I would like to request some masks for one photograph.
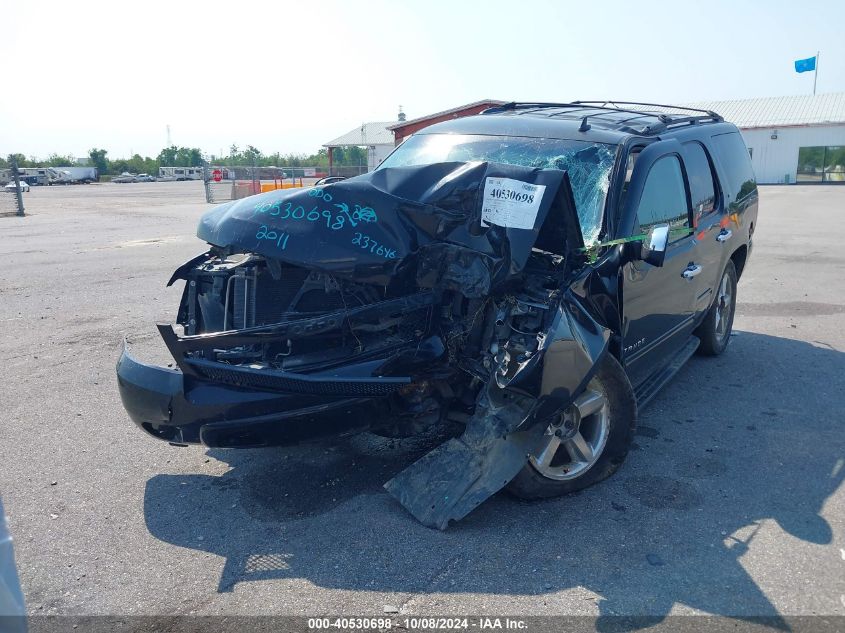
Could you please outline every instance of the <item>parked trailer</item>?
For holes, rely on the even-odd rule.
[[[179,181],[190,180],[202,180],[203,176],[203,167],[159,167],[159,180],[175,180]]]
[[[86,184],[98,181],[98,173],[96,167],[63,166],[53,168],[60,173],[59,179],[53,184],[77,184],[82,183]]]
[[[54,168],[48,167],[39,167],[37,168],[19,168],[19,177],[24,180],[29,184],[33,186],[40,185],[51,185],[57,182],[61,179],[61,173]]]
[[[26,174],[23,169],[19,169],[19,179],[21,183],[25,183],[31,186],[35,186],[42,183],[38,182],[39,176],[34,174]],[[8,168],[0,170],[0,187],[3,187],[14,180],[11,168]]]

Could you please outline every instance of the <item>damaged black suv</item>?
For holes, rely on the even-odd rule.
[[[157,326],[178,367],[172,369],[140,363],[125,348],[117,367],[120,395],[131,418],[150,435],[176,444],[201,443],[211,447],[248,447],[284,444],[321,436],[365,430],[389,436],[410,436],[457,423],[460,430],[387,483],[386,489],[424,524],[444,528],[505,486],[522,497],[547,497],[581,489],[610,475],[626,457],[640,408],[694,352],[719,355],[730,341],[737,286],[751,248],[759,198],[747,151],[737,129],[713,112],[648,104],[576,102],[563,104],[511,103],[474,116],[431,126],[405,141],[372,173],[320,187],[266,193],[216,207],[203,216],[197,234],[211,249],[178,268],[169,282],[186,281],[176,326]]]

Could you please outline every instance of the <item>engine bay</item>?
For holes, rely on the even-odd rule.
[[[185,273],[185,288],[177,319],[187,339],[238,332],[237,344],[206,346],[185,353],[186,360],[201,360],[256,371],[308,373],[342,370],[343,366],[367,364],[381,376],[412,374],[413,382],[394,393],[384,408],[389,417],[374,425],[375,430],[401,436],[421,431],[425,424],[434,424],[448,416],[459,421],[472,413],[479,389],[492,378],[503,388],[544,345],[545,332],[559,296],[564,258],[536,250],[519,278],[493,296],[469,299],[456,290],[429,291],[415,287],[402,296],[393,288],[360,282],[247,253],[230,254],[214,248]],[[414,352],[423,346],[442,350],[434,362],[414,363]]]

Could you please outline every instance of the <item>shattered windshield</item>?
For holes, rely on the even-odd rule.
[[[497,136],[438,134],[419,134],[408,139],[381,164],[379,168],[414,166],[443,162],[458,162],[481,161],[502,163],[535,168],[567,170],[570,179],[585,244],[590,245],[597,241],[601,227],[603,211],[609,184],[610,173],[616,157],[617,146],[576,140]]]

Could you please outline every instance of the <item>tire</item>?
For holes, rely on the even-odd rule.
[[[627,376],[618,361],[610,354],[606,353],[600,363],[597,371],[584,393],[577,397],[574,404],[562,417],[563,423],[559,420],[554,423],[564,435],[559,447],[554,450],[551,432],[555,428],[551,424],[547,430],[550,443],[546,445],[554,454],[554,459],[548,459],[546,450],[539,450],[508,485],[507,490],[519,498],[530,499],[550,498],[581,490],[607,478],[617,470],[627,456],[636,425],[637,413],[636,399]],[[567,430],[567,422],[576,420],[580,417],[580,422],[575,422],[574,429],[589,445],[595,456],[591,463],[584,462],[572,466],[567,473],[567,458],[574,465],[577,461],[569,450],[577,450],[578,443],[574,438],[566,439],[566,434],[572,433],[572,429]],[[605,403],[598,412],[579,416],[580,411],[588,412],[595,407],[595,398],[589,394],[601,394]],[[595,430],[604,424],[606,429],[604,442],[598,441]],[[548,461],[548,466],[544,468],[540,461]]]
[[[704,319],[694,333],[702,341],[696,353],[705,356],[717,356],[725,350],[730,341],[733,321],[735,316],[737,280],[736,270],[733,261],[729,260],[716,288],[716,296]]]

